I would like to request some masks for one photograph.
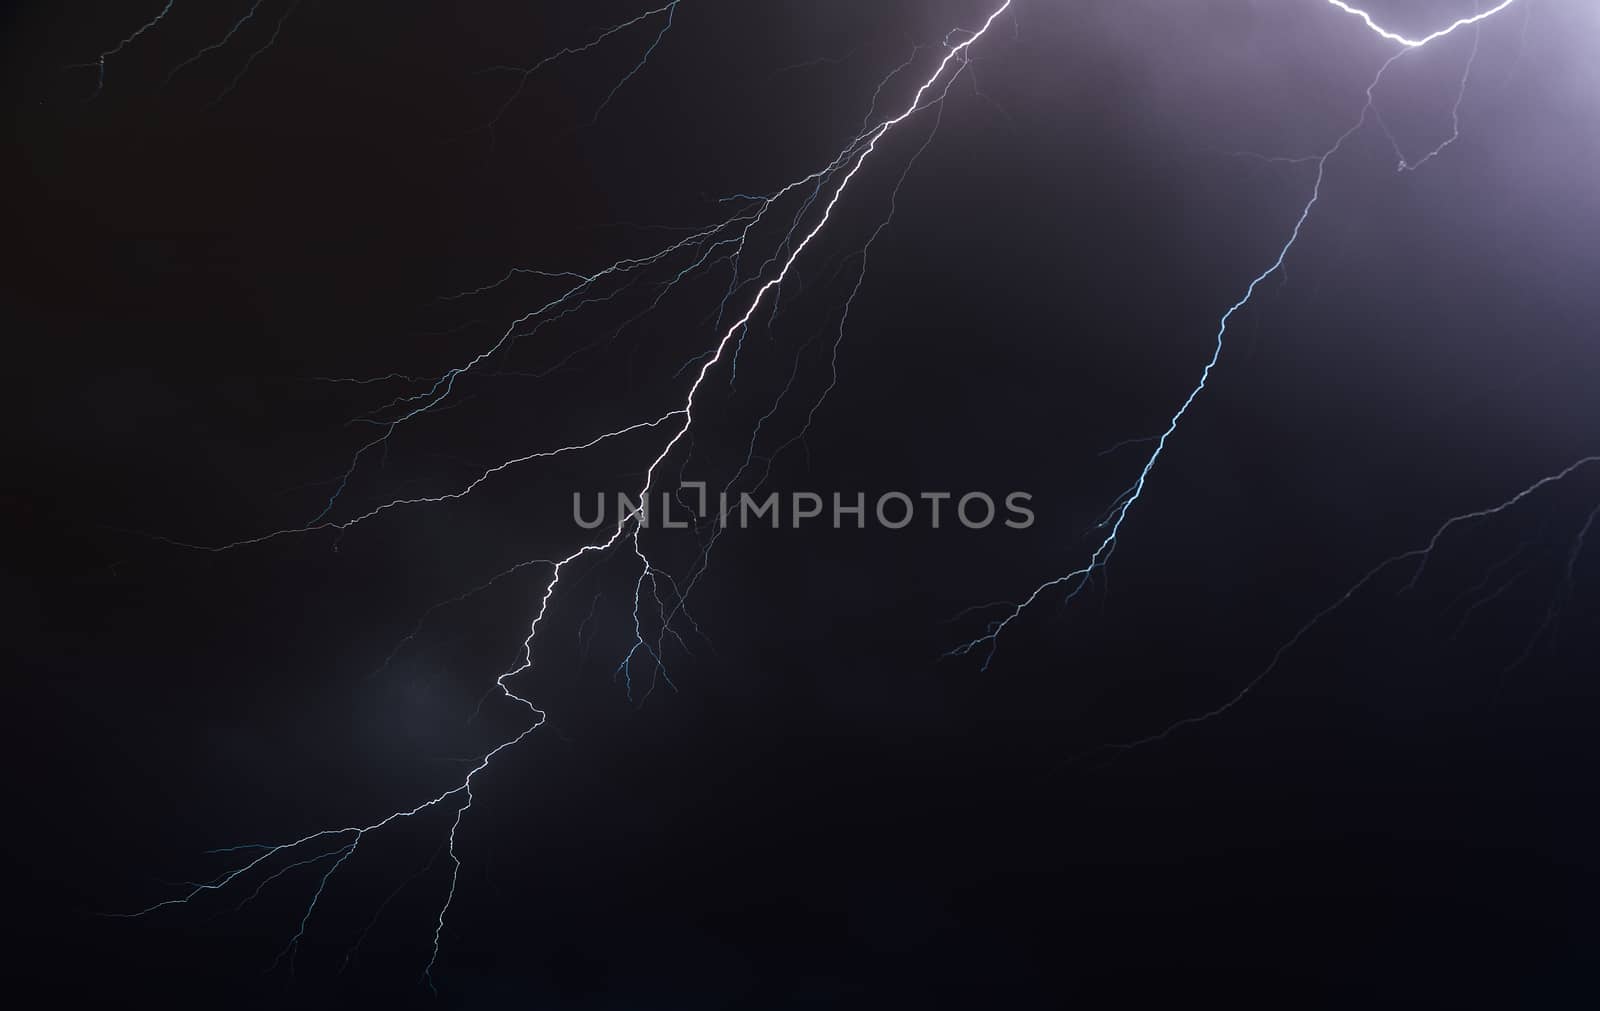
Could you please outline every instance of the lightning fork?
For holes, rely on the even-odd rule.
[[[1108,562],[1117,545],[1125,520],[1143,495],[1153,471],[1182,422],[1207,385],[1222,356],[1231,319],[1251,302],[1258,287],[1285,265],[1321,195],[1329,162],[1364,125],[1375,110],[1375,92],[1389,68],[1402,56],[1465,27],[1474,26],[1509,7],[1516,0],[1505,0],[1497,6],[1453,23],[1417,40],[1380,27],[1370,15],[1339,0],[1326,0],[1335,7],[1361,17],[1368,28],[1381,37],[1404,47],[1385,61],[1366,89],[1365,102],[1357,121],[1314,160],[1315,176],[1311,190],[1286,240],[1270,265],[1248,283],[1242,296],[1221,315],[1211,354],[1198,380],[1159,436],[1132,486],[1119,497],[1100,526],[1109,530],[1083,566],[1040,584],[1007,614],[990,622],[983,634],[946,652],[945,657],[966,656],[982,650],[985,655],[980,669],[987,670],[995,654],[1001,634],[1048,591],[1066,588],[1065,602],[1072,602]]]
[[[744,309],[724,330],[700,366],[680,408],[649,421],[597,437],[588,443],[533,455],[492,468],[462,491],[433,500],[395,500],[350,521],[335,523],[319,520],[303,528],[281,531],[213,550],[221,550],[317,529],[343,529],[399,505],[461,497],[489,477],[524,459],[574,451],[626,433],[652,430],[678,418],[678,425],[645,470],[634,509],[623,513],[604,539],[589,542],[554,562],[521,646],[521,661],[495,679],[494,686],[504,698],[529,712],[528,726],[485,753],[456,785],[408,809],[397,810],[371,823],[321,830],[282,844],[252,844],[230,849],[254,856],[215,879],[192,886],[186,893],[154,904],[128,916],[141,916],[224,890],[248,874],[265,870],[276,857],[305,861],[299,851],[316,843],[338,843],[337,858],[320,878],[293,936],[276,961],[292,960],[330,881],[367,838],[401,821],[453,804],[453,815],[445,842],[451,865],[449,884],[434,924],[431,952],[421,977],[431,988],[449,912],[457,891],[462,863],[457,848],[459,829],[476,799],[473,786],[499,755],[523,742],[545,724],[546,713],[512,688],[511,682],[533,668],[535,643],[568,567],[587,555],[607,552],[630,535],[648,576],[652,567],[637,539],[643,525],[640,511],[655,486],[657,472],[689,435],[694,422],[697,397],[714,369],[724,360],[734,340],[788,278],[796,263],[830,224],[844,196],[886,136],[943,96],[929,99],[941,83],[964,66],[970,50],[1012,5],[1013,0],[1003,0],[979,27],[952,44],[901,111],[857,135],[827,167],[779,190],[783,195],[819,178],[829,181],[830,194],[812,226],[786,246],[788,250],[777,270],[749,296]],[[447,383],[466,369],[459,369],[440,382]],[[775,196],[762,199],[768,207]]]
[[[119,54],[131,44],[156,26],[171,12],[176,0],[169,0],[152,18],[111,48],[100,53],[94,61],[69,65],[67,69],[95,68],[97,72],[96,86],[85,102],[91,101],[99,96],[104,89],[107,59]]]
[[[1239,705],[1279,668],[1284,658],[1310,633],[1326,619],[1345,605],[1380,575],[1393,567],[1413,562],[1415,567],[1405,589],[1414,587],[1429,560],[1447,534],[1458,527],[1471,522],[1495,517],[1512,509],[1544,488],[1560,483],[1584,468],[1600,463],[1600,454],[1579,459],[1558,472],[1541,478],[1497,505],[1451,517],[1438,527],[1429,539],[1417,548],[1389,557],[1372,568],[1336,599],[1306,622],[1274,653],[1266,667],[1224,703],[1204,713],[1179,719],[1157,733],[1121,744],[1106,746],[1109,751],[1128,751],[1165,740],[1180,730],[1203,723],[1224,715]],[[1569,576],[1581,551],[1585,537],[1600,511],[1598,506],[1575,539],[1570,557]]]
[[[665,25],[655,37],[639,61],[608,93],[594,115],[596,121],[621,89],[642,70],[672,27],[677,8],[683,0],[672,1],[607,28],[587,42],[567,47],[546,56],[525,67],[501,65],[486,68],[483,73],[505,72],[518,75],[517,85],[488,120],[479,129],[489,133],[492,141],[499,122],[522,95],[530,79],[547,66],[569,56],[581,54],[597,48],[612,37],[630,28],[654,18],[665,16]]]

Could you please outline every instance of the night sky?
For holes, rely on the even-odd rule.
[[[664,659],[623,676],[639,562],[627,543],[567,568],[516,689],[549,714],[546,724],[480,774],[455,842],[461,868],[429,994],[421,979],[450,875],[450,803],[369,836],[325,888],[293,962],[279,961],[330,861],[286,872],[238,908],[285,859],[191,904],[120,919],[239,864],[209,850],[368,823],[442,793],[529,720],[493,683],[516,664],[550,571],[534,565],[434,610],[518,563],[576,550],[571,496],[634,489],[668,433],[649,432],[504,472],[464,499],[220,552],[201,550],[308,524],[374,428],[355,419],[428,385],[330,383],[327,378],[443,375],[565,288],[532,274],[459,300],[517,267],[586,272],[651,252],[828,163],[857,132],[885,75],[879,115],[895,110],[999,0],[684,0],[656,51],[608,101],[665,22],[651,18],[535,74],[493,125],[523,66],[639,15],[648,3],[267,1],[230,43],[165,79],[250,7],[185,2],[97,70],[89,66],[161,4],[11,3],[0,18],[15,142],[5,168],[0,602],[10,678],[9,983],[56,1006],[661,1008],[1150,1006],[1177,999],[1303,1007],[1590,1007],[1599,998],[1600,536],[1575,541],[1600,499],[1600,465],[1584,467],[1499,514],[1450,527],[1425,566],[1385,569],[1305,635],[1237,706],[1140,748],[1116,749],[1237,698],[1297,631],[1387,557],[1424,546],[1449,517],[1489,508],[1600,449],[1600,7],[1578,0],[1522,0],[1483,24],[1454,142],[1417,171],[1398,173],[1392,138],[1413,160],[1445,141],[1474,34],[1464,29],[1396,62],[1366,123],[1328,163],[1321,197],[1285,264],[1233,318],[1221,361],[1128,514],[1111,561],[1070,603],[1048,591],[986,653],[940,658],[984,631],[985,610],[1084,565],[1105,535],[1095,527],[1139,473],[1157,435],[1197,382],[1224,312],[1278,255],[1311,191],[1317,155],[1357,121],[1369,81],[1396,48],[1320,0],[1020,0],[977,44],[947,98],[885,137],[740,350],[712,370],[666,477],[728,482],[761,424],[755,460],[769,491],[1031,493],[1033,527],[732,530],[719,542]],[[494,464],[678,410],[716,329],[726,264],[660,295],[682,261],[516,340],[361,462],[330,516],[457,490]],[[1474,11],[1472,0],[1389,0],[1370,9],[1394,29],[1420,35]],[[833,388],[805,432],[862,259],[910,163],[849,313]],[[675,579],[693,571],[694,535],[647,531],[644,545]],[[748,277],[782,237],[767,229],[744,266]]]

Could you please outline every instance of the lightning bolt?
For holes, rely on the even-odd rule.
[[[235,74],[223,89],[205,108],[213,109],[235,91],[257,59],[276,44],[288,19],[298,7],[300,0],[291,0],[277,18],[267,39],[258,47],[249,53]],[[234,26],[218,45],[225,44],[229,36],[254,15],[256,7],[252,7],[242,20]],[[203,49],[193,60],[205,54]]]
[[[444,845],[452,872],[435,921],[430,954],[421,975],[432,988],[448,916],[458,888],[462,863],[457,846],[460,827],[475,803],[477,779],[500,754],[520,744],[544,725],[548,715],[511,685],[535,667],[535,645],[567,570],[584,557],[604,553],[628,540],[643,569],[636,586],[636,603],[646,580],[655,586],[659,571],[651,562],[641,541],[644,505],[657,485],[657,473],[691,433],[699,393],[755,317],[776,296],[803,255],[831,223],[846,193],[887,137],[919,113],[942,102],[954,80],[967,65],[969,50],[984,38],[1013,3],[1003,0],[976,29],[961,32],[900,111],[862,130],[823,168],[756,200],[757,210],[696,233],[642,260],[624,261],[583,277],[564,294],[517,321],[494,346],[432,381],[425,392],[396,399],[402,413],[381,425],[384,434],[360,448],[324,510],[309,524],[205,549],[222,552],[291,535],[326,530],[344,531],[400,506],[438,503],[464,497],[494,476],[522,463],[580,451],[632,434],[666,428],[671,430],[644,472],[634,507],[621,515],[605,537],[585,544],[553,562],[520,651],[520,661],[495,679],[493,691],[529,714],[527,726],[483,755],[456,785],[414,806],[366,823],[318,831],[287,842],[236,847],[231,852],[252,854],[251,858],[213,880],[192,885],[187,892],[126,915],[143,916],[229,888],[247,875],[268,870],[278,858],[290,859],[289,865],[272,873],[260,887],[289,870],[332,858],[305,907],[296,931],[274,962],[291,966],[327,885],[369,837],[393,825],[437,809],[453,811]],[[392,500],[346,521],[326,519],[364,454],[380,446],[401,425],[440,405],[453,391],[456,380],[513,341],[520,328],[587,295],[601,279],[657,264],[685,248],[701,248],[699,265],[709,256],[706,246],[736,224],[745,226],[733,244],[740,253],[753,227],[779,199],[811,185],[815,189],[757,278],[774,268],[742,301],[731,322],[719,318],[720,337],[703,357],[680,407],[658,417],[604,433],[586,442],[528,454],[489,468],[462,489],[442,496]],[[798,227],[813,202],[822,205],[810,227]],[[303,851],[332,843],[339,847],[302,857]],[[724,311],[741,287],[736,283],[722,302]],[[887,225],[887,220],[868,239],[868,249]],[[687,268],[667,285],[668,289],[689,272]]]
[[[525,92],[529,80],[546,67],[565,58],[582,54],[598,48],[613,37],[643,23],[657,19],[664,19],[663,26],[633,68],[614,84],[596,110],[593,118],[596,122],[615,97],[646,65],[672,27],[674,17],[681,0],[672,1],[608,28],[584,43],[564,48],[523,67],[500,65],[487,68],[483,73],[503,73],[515,75],[518,79],[514,88],[480,129],[490,134],[492,140],[496,128],[509,110]]]
[[[168,0],[167,4],[152,18],[113,47],[103,52],[93,61],[69,65],[68,69],[94,68],[97,72],[96,86],[86,101],[94,100],[104,90],[107,60],[121,52],[164,20],[174,7],[176,0]],[[235,91],[257,59],[276,44],[286,22],[302,0],[290,0],[275,21],[267,39],[249,53],[226,86],[206,105],[207,109],[214,108]],[[236,36],[255,20],[266,0],[254,0],[243,15],[238,18],[216,42],[206,45],[184,60],[172,67],[162,82],[163,89],[181,72],[211,54],[226,47]]]
[[[220,39],[202,48],[185,60],[173,67],[163,82],[163,86],[169,84],[178,73],[198,62],[206,56],[225,47],[232,39],[254,19],[265,0],[256,0],[243,15],[234,22]]]
[[[1232,318],[1249,305],[1260,285],[1283,268],[1320,199],[1330,162],[1375,113],[1376,92],[1388,70],[1406,54],[1468,27],[1473,27],[1511,6],[1516,0],[1505,0],[1492,8],[1458,20],[1424,37],[1410,38],[1380,26],[1369,14],[1339,0],[1326,0],[1330,5],[1358,17],[1376,36],[1404,47],[1381,64],[1365,91],[1365,101],[1354,124],[1340,134],[1325,151],[1308,159],[1315,169],[1310,192],[1272,263],[1248,282],[1242,295],[1220,317],[1211,353],[1196,382],[1159,435],[1131,487],[1118,497],[1099,527],[1107,532],[1082,566],[1045,581],[1002,616],[989,622],[983,634],[946,652],[946,658],[982,653],[981,669],[987,670],[994,658],[1001,636],[1019,617],[1051,591],[1062,590],[1068,603],[1077,598],[1096,574],[1105,568],[1118,545],[1127,518],[1146,492],[1150,477],[1191,408],[1203,393],[1220,362]],[[1444,149],[1445,144],[1418,163],[1418,166]],[[1142,440],[1130,440],[1115,449]],[[1408,167],[1402,157],[1402,170]]]
[[[1439,526],[1427,541],[1418,547],[1387,558],[1369,570],[1333,601],[1315,614],[1275,651],[1267,665],[1238,692],[1211,710],[1174,721],[1159,732],[1129,742],[1107,746],[1107,750],[1127,751],[1164,741],[1183,729],[1204,723],[1226,714],[1238,706],[1278,669],[1284,659],[1319,625],[1347,604],[1385,572],[1407,563],[1413,563],[1413,571],[1404,589],[1413,589],[1422,576],[1425,567],[1446,536],[1456,528],[1474,521],[1496,517],[1512,509],[1548,486],[1558,484],[1584,469],[1600,463],[1600,456],[1590,456],[1578,460],[1558,472],[1541,478],[1497,505],[1451,517]],[[1575,540],[1568,569],[1569,579],[1583,546],[1584,538],[1600,510],[1598,506]]]
[[[85,101],[91,101],[99,96],[104,88],[107,62],[110,57],[117,55],[142,36],[154,28],[167,17],[177,0],[170,0],[148,21],[143,24],[113,47],[101,52],[94,61],[69,65],[67,69],[79,69],[92,68],[96,70],[96,81],[95,88]]]
[[[1388,41],[1396,43],[1409,49],[1417,49],[1452,34],[1462,28],[1478,24],[1500,13],[1513,5],[1517,0],[1504,0],[1490,8],[1457,20],[1425,36],[1412,38],[1390,30],[1377,23],[1371,14],[1341,0],[1325,0],[1328,4],[1360,19],[1371,32]]]
[[[243,905],[292,870],[324,865],[292,936],[274,963],[292,966],[330,881],[372,836],[430,813],[449,818],[440,851],[448,857],[450,873],[432,928],[422,981],[432,988],[461,876],[460,831],[477,800],[481,773],[544,726],[548,715],[517,687],[532,668],[553,604],[582,560],[627,546],[639,566],[633,594],[633,642],[617,668],[632,699],[636,661],[670,685],[663,656],[679,619],[689,620],[686,603],[706,571],[720,531],[711,532],[681,585],[651,560],[644,541],[646,504],[662,485],[661,475],[675,455],[690,452],[704,387],[720,369],[735,383],[740,352],[753,325],[776,318],[797,265],[839,216],[841,204],[888,137],[924,111],[941,117],[949,90],[1014,0],[1000,0],[977,27],[947,35],[942,54],[897,112],[882,117],[877,110],[888,88],[918,60],[918,51],[881,81],[859,130],[822,166],[763,195],[737,194],[725,199],[727,217],[639,255],[583,272],[522,267],[448,298],[463,302],[521,282],[555,283],[555,293],[512,322],[487,347],[437,375],[390,374],[333,381],[404,391],[355,421],[377,430],[350,458],[321,509],[309,522],[213,546],[163,537],[171,544],[208,551],[231,551],[294,536],[346,532],[398,510],[461,500],[514,468],[581,453],[615,442],[652,440],[634,502],[603,534],[558,558],[526,560],[427,611],[384,661],[385,668],[438,609],[467,600],[517,572],[539,568],[538,601],[513,665],[495,678],[485,698],[499,696],[528,717],[523,728],[480,755],[453,785],[409,808],[280,843],[253,844],[222,851],[238,860],[231,870],[126,916],[143,916],[255,883]],[[648,307],[621,327],[656,308],[690,278],[725,268],[731,276],[709,317],[714,340],[682,365],[675,377],[693,376],[672,410],[640,411],[641,419],[552,448],[535,449],[485,468],[455,490],[436,495],[394,498],[352,513],[343,502],[366,459],[386,451],[397,433],[459,397],[459,386],[503,358],[518,342],[584,309],[654,287]],[[1319,154],[1290,161],[1315,167],[1309,191],[1275,256],[1220,316],[1210,354],[1196,382],[1158,435],[1120,443],[1112,449],[1149,445],[1136,478],[1103,516],[1100,541],[1081,567],[1043,582],[1019,602],[983,606],[1004,610],[979,636],[950,651],[951,656],[981,654],[987,670],[1004,632],[1035,603],[1059,590],[1070,603],[1110,561],[1157,466],[1222,361],[1232,320],[1251,304],[1260,285],[1284,268],[1321,199],[1331,163],[1369,121],[1381,122],[1375,98],[1388,70],[1407,53],[1488,21],[1517,2],[1507,0],[1416,38],[1392,31],[1344,0],[1324,0],[1386,44],[1398,46],[1371,78],[1359,116]],[[1227,702],[1118,749],[1147,745],[1230,711],[1244,700],[1314,628],[1383,573],[1411,561],[1413,585],[1444,536],[1463,524],[1504,514],[1537,492],[1599,462],[1588,456],[1491,508],[1452,517],[1422,547],[1387,559],[1316,615],[1274,654],[1268,666]],[[724,486],[724,493],[753,473],[754,488],[765,482],[776,454],[802,440],[839,381],[839,357],[851,313],[865,281],[870,252],[894,217],[900,186],[939,128],[939,118],[907,162],[892,188],[887,212],[852,258],[857,269],[834,328],[830,329],[829,381],[810,408],[799,431],[766,457],[766,468],[756,473],[758,439],[794,386],[799,365],[753,430],[745,459]],[[482,127],[491,135],[537,74],[556,61],[587,53],[638,27],[655,29],[636,63],[610,87],[594,113],[596,119],[647,66],[673,27],[680,0],[672,0],[522,67],[491,67],[488,71],[516,75],[515,86]],[[1401,172],[1419,169],[1461,136],[1460,112],[1477,54],[1476,40],[1453,108],[1451,137],[1413,162],[1396,150]],[[167,79],[225,45],[258,13],[259,0],[222,37],[174,68]],[[102,89],[106,61],[156,25],[171,6],[95,61]],[[548,374],[616,337],[619,327],[534,375]],[[1599,507],[1575,538],[1566,569],[1569,583]],[[230,93],[294,8],[284,9],[268,42],[252,54],[220,97]],[[778,238],[763,257],[757,240],[774,228]],[[592,604],[578,637],[595,617]],[[398,889],[376,910],[374,923]]]

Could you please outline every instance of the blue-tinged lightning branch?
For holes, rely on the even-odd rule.
[[[213,54],[230,46],[260,20],[267,21],[266,33],[237,62],[235,71],[226,85],[208,104],[208,108],[216,106],[236,89],[257,59],[276,44],[289,17],[300,4],[301,0],[252,0],[219,38],[201,48],[171,68],[163,83],[169,83],[181,72]],[[173,14],[177,0],[167,0],[166,4],[149,20],[113,47],[103,52],[92,62],[73,64],[73,68],[93,68],[96,73],[95,85],[87,99],[97,98],[103,91],[106,81],[107,63],[110,58],[118,55]]]
[[[1027,609],[1056,592],[1069,602],[1081,595],[1112,558],[1131,513],[1146,492],[1155,469],[1221,362],[1232,321],[1251,303],[1261,285],[1284,267],[1320,201],[1331,162],[1369,121],[1382,123],[1377,111],[1378,91],[1389,69],[1408,54],[1463,30],[1475,31],[1484,22],[1512,7],[1516,0],[1506,0],[1426,34],[1414,37],[1387,29],[1365,11],[1340,0],[1326,0],[1332,6],[1359,19],[1364,28],[1397,50],[1382,61],[1364,92],[1364,101],[1354,122],[1317,156],[1284,160],[1312,165],[1313,177],[1308,194],[1274,259],[1249,281],[1239,299],[1225,309],[1218,322],[1212,350],[1197,381],[1156,438],[1133,482],[1117,499],[1099,526],[1103,534],[1083,565],[1043,582],[1019,602],[1008,604],[1000,617],[990,621],[981,635],[954,648],[949,655],[979,654],[985,670],[993,660],[1003,634]],[[1452,110],[1454,129],[1451,138],[1413,163],[1398,155],[1401,171],[1418,168],[1442,152],[1459,134],[1460,93]],[[1534,489],[1565,477],[1582,467],[1581,463],[1536,483]],[[1477,51],[1476,40],[1460,85],[1464,93]],[[1233,702],[1197,720],[1225,712]],[[1195,722],[1187,719],[1171,729]]]
[[[700,532],[690,570],[675,577],[652,554],[652,510],[665,494],[682,494],[682,471],[713,390],[739,386],[739,361],[750,333],[777,321],[801,276],[834,232],[858,235],[839,261],[847,293],[816,337],[828,357],[828,383],[812,394],[802,427],[786,439],[772,440],[767,428],[785,400],[797,394],[800,358],[771,405],[752,425],[743,459],[721,490],[755,489],[769,478],[773,457],[798,441],[839,386],[841,349],[876,241],[892,223],[901,184],[935,137],[949,95],[1021,0],[992,0],[977,21],[952,28],[938,47],[914,48],[903,64],[887,69],[855,132],[779,187],[724,197],[710,223],[672,232],[646,252],[599,265],[517,267],[446,298],[464,302],[531,283],[542,287],[532,306],[436,374],[391,373],[330,379],[385,393],[351,422],[365,433],[333,478],[311,517],[216,545],[163,537],[187,549],[223,552],[319,534],[345,535],[384,518],[466,498],[522,472],[600,451],[637,453],[631,501],[583,542],[537,558],[507,558],[499,574],[434,606],[388,656],[390,661],[439,609],[460,605],[514,574],[537,573],[536,602],[511,666],[491,679],[484,704],[506,705],[520,715],[519,729],[477,755],[447,787],[397,810],[375,813],[292,839],[233,847],[230,869],[127,916],[145,916],[227,893],[240,906],[294,871],[312,867],[312,886],[274,964],[290,970],[331,882],[389,834],[434,813],[447,823],[438,843],[449,870],[417,969],[430,987],[439,971],[464,860],[461,832],[501,755],[525,741],[547,722],[530,677],[550,636],[557,597],[570,598],[587,559],[613,554],[630,564],[632,634],[615,667],[629,698],[639,702],[660,684],[672,684],[666,658],[698,631],[688,604],[708,570],[721,529]],[[349,503],[355,488],[404,434],[460,402],[469,383],[506,371],[510,349],[555,325],[607,305],[643,303],[621,326],[596,326],[591,339],[539,374],[544,377],[614,342],[622,331],[671,299],[691,297],[706,278],[716,278],[694,354],[660,379],[677,392],[666,405],[630,397],[618,401],[623,412],[574,438],[538,439],[437,494],[396,497],[357,509]],[[1390,135],[1380,112],[1385,75],[1409,54],[1446,39],[1485,30],[1518,0],[1503,0],[1423,33],[1407,36],[1345,0],[1302,0],[1308,17],[1327,19],[1327,33],[1363,33],[1374,45],[1372,73],[1347,126],[1311,157],[1280,159],[1305,166],[1310,183],[1273,255],[1216,320],[1214,340],[1194,382],[1156,436],[1127,443],[1147,447],[1133,480],[1105,513],[1082,563],[1044,580],[949,656],[976,656],[987,670],[1009,628],[1041,600],[1076,600],[1106,569],[1188,418],[1224,360],[1232,324],[1288,262],[1316,215],[1326,182],[1355,136],[1373,126]],[[691,0],[671,0],[589,33],[525,65],[488,67],[489,77],[511,82],[481,127],[492,135],[549,65],[613,46],[629,46],[625,69],[600,92],[584,116],[597,118],[671,52]],[[1381,574],[1410,564],[1414,583],[1443,539],[1477,521],[1491,521],[1574,474],[1600,469],[1600,457],[1590,456],[1527,483],[1495,504],[1451,518],[1420,546],[1382,562],[1297,632],[1233,699],[1135,743],[1154,741],[1234,708],[1322,620]],[[222,34],[171,68],[168,80],[200,61],[249,45],[217,101],[234,91],[254,61],[276,42],[295,0],[245,2]],[[1430,151],[1407,154],[1394,144],[1400,171],[1413,172],[1442,156],[1461,133],[1460,100],[1471,84],[1476,38],[1451,112],[1452,136]],[[107,65],[173,12],[171,2],[86,66],[96,70],[95,95],[105,87]],[[1566,556],[1568,584],[1597,516],[1591,512]],[[888,198],[859,183],[881,171]],[[840,220],[858,215],[868,219],[852,233]]]
[[[167,0],[166,4],[159,9],[151,18],[113,46],[103,51],[92,61],[71,65],[75,68],[95,70],[95,85],[87,99],[98,97],[104,89],[106,78],[108,60],[121,53],[141,37],[153,29],[168,16],[177,0]]]

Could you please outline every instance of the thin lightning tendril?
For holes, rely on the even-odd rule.
[[[1306,622],[1274,653],[1266,667],[1228,700],[1209,711],[1175,721],[1159,732],[1127,743],[1107,746],[1110,751],[1126,751],[1163,741],[1182,729],[1200,724],[1224,715],[1239,705],[1276,671],[1285,657],[1321,623],[1344,606],[1383,573],[1396,566],[1409,562],[1416,564],[1406,590],[1414,587],[1429,560],[1450,531],[1464,524],[1497,516],[1513,508],[1546,487],[1556,484],[1585,468],[1600,463],[1600,456],[1590,456],[1579,460],[1560,471],[1542,478],[1495,506],[1455,516],[1444,522],[1422,546],[1390,557],[1373,567],[1336,599]],[[1573,565],[1582,546],[1583,534],[1580,534],[1575,545]]]
[[[1260,285],[1281,269],[1297,243],[1310,216],[1320,200],[1329,162],[1375,113],[1375,93],[1388,69],[1402,56],[1465,27],[1474,26],[1510,6],[1516,0],[1506,0],[1496,6],[1415,40],[1380,27],[1369,15],[1339,0],[1327,0],[1331,5],[1362,18],[1367,27],[1382,38],[1405,47],[1386,60],[1365,90],[1365,102],[1356,123],[1339,135],[1330,147],[1314,158],[1315,174],[1311,190],[1287,237],[1271,264],[1248,283],[1242,296],[1221,315],[1212,350],[1196,384],[1172,416],[1155,443],[1132,486],[1119,497],[1099,527],[1108,531],[1083,566],[1041,584],[1019,603],[1014,604],[1008,614],[989,623],[983,634],[945,653],[947,657],[983,652],[982,669],[986,671],[994,659],[1000,637],[1012,623],[1050,591],[1065,587],[1065,602],[1074,600],[1106,566],[1118,545],[1125,521],[1146,490],[1149,478],[1190,409],[1206,388],[1224,352],[1229,325],[1235,315],[1250,303]]]
[[[225,47],[237,33],[253,20],[265,0],[255,0],[245,14],[232,24],[224,35],[215,42],[202,48],[185,60],[177,64],[168,74],[162,86],[170,84],[173,78],[184,69],[198,62],[207,55]]]
[[[284,9],[276,21],[268,38],[247,56],[238,70],[221,92],[205,108],[213,109],[235,91],[257,59],[276,44],[288,19],[298,7],[300,0],[293,0]]]
[[[667,23],[656,36],[636,66],[610,90],[593,116],[596,121],[621,89],[642,70],[669,31],[681,0],[673,1],[610,27],[585,43],[565,48],[542,58],[525,67],[499,65],[487,68],[483,73],[512,73],[518,76],[517,85],[480,129],[489,133],[492,140],[497,127],[506,114],[524,93],[530,79],[546,67],[567,57],[585,53],[600,46],[613,36],[654,18],[665,17]]]
[[[97,72],[95,88],[85,101],[91,101],[99,96],[104,89],[107,59],[119,54],[131,44],[152,29],[164,19],[172,9],[177,0],[169,0],[156,15],[113,47],[100,53],[94,61],[69,65],[68,69],[94,68]]]

